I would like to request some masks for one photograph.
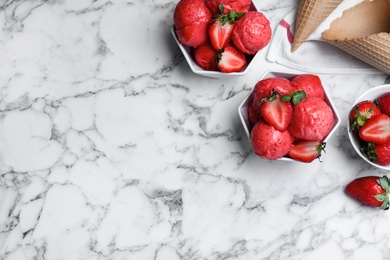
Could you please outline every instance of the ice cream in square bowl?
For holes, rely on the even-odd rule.
[[[259,80],[251,91],[239,106],[238,113],[248,139],[256,155],[263,159],[272,160],[294,161],[308,163],[320,158],[326,148],[326,144],[340,125],[340,117],[327,91],[323,81],[317,74],[298,74],[286,72],[267,71]]]
[[[249,0],[180,0],[176,6],[173,15],[173,25],[171,29],[172,35],[183,54],[191,70],[196,74],[213,78],[222,78],[240,76],[245,75],[253,64],[260,51],[269,44],[272,34],[270,23],[266,16],[258,10],[253,1]]]

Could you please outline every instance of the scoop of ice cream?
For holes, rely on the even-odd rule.
[[[254,107],[259,108],[262,99],[266,97],[270,96],[272,88],[273,89],[281,95],[289,95],[292,88],[289,80],[279,77],[271,77],[269,78],[263,79],[257,82],[254,89],[252,93],[253,97]]]
[[[207,30],[208,24],[209,23],[192,23],[192,24],[180,29],[176,29],[176,34],[180,43],[191,47],[197,47],[207,42],[208,38]]]
[[[332,111],[325,101],[319,98],[311,97],[313,98],[308,98],[304,99],[294,106],[292,119],[288,129],[295,138],[309,140],[313,140],[321,141],[328,135],[332,128],[334,120],[334,116]]]
[[[224,12],[222,13],[226,14],[230,12],[230,11],[239,12],[247,12],[251,3],[251,0],[206,0],[206,4],[213,14],[220,14],[219,5],[219,4],[223,4],[224,8]]]
[[[182,0],[177,3],[174,12],[173,17],[175,29],[181,29],[195,23],[208,23],[212,20],[212,15],[210,11],[206,5],[203,0]]]
[[[232,40],[238,49],[244,53],[249,54],[254,54],[258,51],[265,47],[269,42],[271,38],[272,32],[269,21],[264,14],[258,11],[249,11],[241,18],[237,22],[232,34]]]
[[[212,18],[212,14],[206,5],[203,0],[181,0],[176,6],[174,12],[174,21],[175,31],[177,36],[180,43],[192,47],[196,47],[201,45],[208,40],[207,28]]]
[[[295,77],[291,80],[291,85],[294,92],[301,90],[305,91],[306,95],[306,98],[311,97],[317,97],[324,100],[325,96],[321,80],[317,75],[311,74],[303,74]]]
[[[254,150],[257,155],[262,158],[270,160],[275,160],[280,158],[287,154],[293,145],[294,138],[288,130],[282,132],[277,130],[273,127],[268,124],[264,121],[258,121],[254,126],[251,132],[251,143]]]

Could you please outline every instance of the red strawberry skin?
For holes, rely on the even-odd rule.
[[[254,107],[260,107],[262,99],[268,97],[271,93],[272,89],[277,92],[281,95],[289,95],[292,88],[289,80],[288,80],[284,78],[276,77],[272,77],[270,78],[264,79],[257,82],[253,91],[253,97]]]
[[[375,100],[375,102],[379,107],[382,113],[386,114],[386,115],[390,116],[390,92],[389,92],[382,94],[380,97]]]
[[[217,52],[215,50],[208,41],[202,45],[198,47],[194,48],[194,58],[197,64],[204,69],[210,71],[217,71],[218,69],[216,60],[217,56]]]
[[[366,122],[359,132],[359,137],[363,140],[367,142],[369,142],[377,144],[385,144],[390,142],[390,117],[384,114],[380,114],[372,118]]]
[[[322,152],[325,148],[325,143],[320,142],[316,141],[311,141],[301,140],[296,143],[295,143],[293,147],[288,153],[289,156],[294,159],[305,163],[309,163],[320,157]]]
[[[377,144],[369,143],[363,147],[362,151],[369,160],[374,163],[384,166],[390,165],[390,143],[382,144]]]
[[[291,80],[291,85],[294,93],[295,92],[301,90],[305,91],[307,99],[309,97],[316,97],[324,100],[325,98],[325,94],[321,80],[318,75],[310,74],[303,74],[295,77]]]
[[[355,105],[350,111],[349,116],[350,127],[351,131],[354,131],[355,129],[359,130],[369,119],[378,115],[382,113],[381,112],[379,108],[373,101],[369,100],[364,100]]]
[[[289,125],[291,121],[293,113],[293,109],[290,102],[285,102],[281,101],[281,96],[277,95],[276,97],[272,97],[261,104],[260,109],[262,118],[268,123],[274,127],[279,131],[285,131]]]
[[[363,204],[372,207],[380,207],[384,201],[380,201],[374,197],[379,194],[386,195],[386,192],[378,182],[378,180],[381,178],[377,176],[366,176],[368,177],[363,177],[355,179],[346,186],[345,190],[348,195],[353,198],[359,201]]]
[[[218,57],[218,68],[219,68],[221,72],[227,73],[236,72],[240,72],[246,67],[247,63],[245,56],[245,55],[236,49],[231,45],[229,45],[219,52]]]
[[[251,136],[250,137],[252,146],[254,150],[255,154],[262,158],[270,160],[275,160],[280,158],[287,154],[292,147],[294,139],[292,135],[287,131],[280,132],[266,122],[262,120],[255,124],[251,132]]]

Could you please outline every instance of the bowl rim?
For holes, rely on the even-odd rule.
[[[324,139],[323,142],[328,142],[340,126],[341,122],[341,118],[337,110],[335,105],[332,100],[330,95],[326,88],[324,83],[321,79],[325,95],[325,101],[330,107],[332,111],[334,116],[334,120],[332,129]],[[254,86],[240,104],[238,108],[238,112],[240,120],[245,131],[247,137],[250,143],[250,129],[249,122],[247,116],[247,111],[245,106],[250,102],[252,92],[254,91]],[[274,77],[281,77],[288,78],[289,80],[295,76],[306,74],[312,74],[314,73],[301,72],[297,71],[285,70],[266,70],[259,78],[257,82],[263,79]],[[288,157],[283,157],[275,160],[276,161],[280,161],[301,162]]]
[[[390,91],[390,84],[383,84],[381,85],[375,86],[362,93],[354,102],[352,105],[352,108],[360,102],[366,100],[372,100],[378,97],[382,94],[385,93],[385,90]],[[347,131],[350,142],[357,153],[363,160],[376,167],[383,170],[390,170],[390,165],[385,166],[381,165],[375,163],[370,161],[360,150],[360,145],[359,147],[358,142],[356,139],[355,134],[350,131],[350,127],[349,118],[347,121]]]

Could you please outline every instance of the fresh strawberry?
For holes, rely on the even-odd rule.
[[[381,112],[379,108],[375,105],[375,103],[369,100],[364,100],[355,105],[351,110],[349,114],[350,129],[351,131],[358,130],[371,118],[381,114]]]
[[[233,45],[228,45],[223,49],[218,51],[217,57],[217,61],[218,67],[222,73],[223,72],[227,73],[234,72],[240,72],[246,67],[247,63],[246,59],[244,54],[243,54],[232,46]]]
[[[367,143],[365,147],[362,148],[362,151],[369,160],[374,163],[385,166],[390,165],[390,143],[383,144],[379,144]]]
[[[309,163],[313,161],[318,158],[320,158],[322,151],[324,151],[326,144],[325,142],[300,140],[302,141],[297,142],[293,147],[288,153],[289,156],[294,159],[302,162]]]
[[[363,177],[355,179],[346,186],[345,190],[348,195],[357,200],[363,204],[372,207],[379,207],[385,210],[389,209],[389,196],[388,198],[389,190],[389,180],[386,175],[382,177],[374,176],[366,176],[368,177]]]
[[[255,154],[262,158],[270,160],[275,160],[280,158],[287,154],[292,147],[294,139],[292,135],[287,130],[282,132],[277,130],[263,120],[258,121],[252,129],[250,137],[252,147],[253,147]]]
[[[261,102],[260,110],[261,114],[265,121],[275,128],[280,131],[285,131],[290,123],[292,117],[293,111],[291,103],[288,101],[282,101],[280,95],[276,91],[272,90],[270,96],[264,98]]]
[[[374,101],[378,106],[380,108],[381,112],[389,116],[390,116],[390,92],[388,92],[381,95],[381,96]]]
[[[216,15],[216,18],[212,22],[208,28],[208,33],[210,41],[212,46],[217,50],[223,49],[229,42],[234,29],[235,24],[236,20],[242,17],[246,12],[237,12],[231,11],[227,14],[224,14],[224,6],[220,3],[220,14]]]
[[[376,116],[369,119],[361,128],[359,132],[359,136],[362,140],[373,143],[378,144],[383,144],[390,143],[390,117],[384,114],[380,114]]]
[[[217,64],[216,61],[217,53],[214,48],[213,48],[209,42],[206,42],[206,43],[198,47],[194,48],[194,57],[197,64],[204,69],[210,71],[214,71],[218,70]]]

